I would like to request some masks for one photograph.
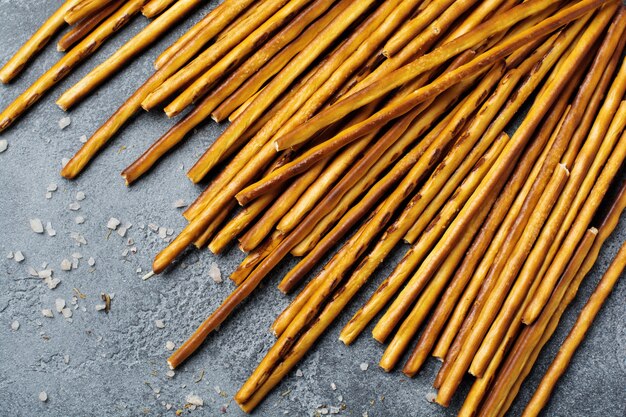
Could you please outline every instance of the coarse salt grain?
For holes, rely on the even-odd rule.
[[[72,263],[67,259],[63,259],[60,265],[62,270],[65,271],[70,271],[72,268]]]
[[[52,318],[54,317],[53,313],[51,309],[42,309],[41,312],[43,316],[48,318]]]
[[[20,323],[16,320],[14,320],[11,324],[11,328],[13,331],[17,331],[19,329],[20,325]]]
[[[160,320],[155,320],[155,324],[157,328],[161,329],[165,327],[165,325],[164,321],[159,319]]]
[[[56,231],[53,228],[51,224],[51,222],[47,222],[46,227],[46,231],[49,236],[53,237],[56,235]]]
[[[51,192],[57,191],[58,187],[59,186],[55,183],[50,183],[47,187],[46,191]]]
[[[38,397],[41,402],[46,402],[48,398],[47,393],[44,391],[43,391],[39,393]]]
[[[24,261],[25,258],[21,251],[16,251],[14,254],[13,258],[16,262],[20,263],[20,262]]]
[[[221,272],[216,262],[211,262],[208,273],[212,280],[217,283],[221,283],[222,279]]]
[[[64,299],[60,298],[57,298],[55,301],[55,308],[58,313],[61,313],[64,308],[66,307],[66,303]]]
[[[41,234],[44,230],[43,225],[40,219],[36,218],[34,219],[30,219],[30,226],[33,231],[33,232]]]
[[[173,203],[173,207],[176,208],[182,208],[187,206],[187,205],[183,199],[178,199]]]
[[[76,194],[76,197],[75,197],[77,201],[83,201],[85,199],[85,195],[84,192],[80,191],[79,190]]]
[[[69,117],[63,117],[58,121],[58,125],[61,130],[65,129],[67,127],[71,124],[71,118]]]
[[[197,406],[203,406],[203,402],[202,398],[197,395],[193,394],[188,394],[185,400],[187,402],[186,403]]]
[[[92,257],[90,257],[87,262],[89,266],[94,266],[95,264],[95,259]]]
[[[82,216],[77,216],[75,219],[75,223],[78,224],[83,224],[85,222],[85,218]]]
[[[74,203],[70,203],[68,207],[69,207],[70,210],[74,211],[78,211],[81,207],[80,203],[76,202],[72,202]]]
[[[114,218],[110,218],[108,222],[107,223],[107,228],[114,230],[119,226],[121,222],[118,219]]]
[[[8,141],[6,139],[2,139],[1,141],[0,139],[0,153],[3,153],[8,147]]]
[[[367,363],[361,363],[360,365],[360,369],[363,371],[367,371],[367,370],[369,366]]]
[[[174,342],[170,341],[167,341],[166,344],[166,349],[170,351],[173,351],[175,349],[175,345]]]
[[[73,314],[71,309],[67,308],[62,309],[61,314],[62,312],[63,317],[67,319],[71,318]]]

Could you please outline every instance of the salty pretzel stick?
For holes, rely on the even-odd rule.
[[[482,373],[481,369],[485,369],[492,355],[493,345],[497,343],[504,333],[510,324],[511,316],[518,309],[522,299],[528,291],[527,286],[536,279],[532,274],[528,280],[525,279],[530,275],[519,276],[517,280],[501,310],[482,343],[481,347],[477,352],[473,360],[470,372],[478,374]],[[623,124],[617,132],[613,123],[600,148],[595,150],[596,157],[590,169],[587,164],[588,173],[583,185],[578,180],[576,187],[580,189],[581,201],[588,196],[588,191],[591,189],[599,171],[604,164],[624,127]],[[577,212],[584,201],[582,201],[578,205],[575,201],[569,208]],[[513,271],[509,263],[505,269],[507,274]],[[574,166],[572,173],[577,173],[577,168],[580,164]],[[558,212],[559,206],[557,205],[553,211],[553,215]],[[543,230],[550,230],[550,224],[546,224]],[[626,123],[626,112],[622,119],[622,123]],[[552,237],[556,234],[556,230],[552,230]],[[560,197],[561,201],[565,195],[565,192]],[[626,111],[626,104],[621,110]],[[539,269],[539,266],[534,266],[535,270]],[[493,295],[490,295],[490,300],[493,300]],[[578,158],[576,162],[581,162]]]
[[[499,411],[509,391],[519,375],[531,352],[533,346],[540,337],[547,319],[551,316],[563,299],[568,287],[577,280],[572,277],[568,277],[559,281],[545,306],[541,311],[536,321],[530,326],[526,327],[514,349],[503,366],[500,374],[481,411],[481,415],[487,416]],[[568,263],[575,251],[579,241],[578,235],[580,226],[589,223],[613,179],[617,173],[626,155],[626,133],[623,134],[606,164],[589,197],[580,211],[578,216],[551,267],[558,264],[567,254]],[[575,238],[576,242],[573,250],[569,245],[573,243]],[[586,272],[583,265],[580,270]],[[600,240],[599,236],[593,246]],[[541,285],[537,291],[541,291]],[[590,253],[594,252],[593,247]],[[585,229],[581,235],[585,234]]]
[[[221,103],[210,115],[214,120],[220,122],[228,117],[231,122],[243,112],[261,92],[265,83],[287,65],[291,59],[315,39],[322,30],[351,4],[347,1],[340,1],[314,22],[290,44],[286,46],[267,63],[254,74],[250,75],[234,92],[226,93],[230,86],[234,86],[242,80],[239,68],[224,84],[213,92],[210,97],[216,95],[215,99],[207,97],[204,101],[214,100]],[[299,17],[292,24],[297,25]],[[290,30],[289,26],[284,30]]]
[[[24,69],[26,65],[49,41],[59,30],[65,26],[64,16],[66,12],[79,2],[79,0],[69,0],[64,2],[18,50],[0,70],[0,81],[5,84],[10,82],[14,78]]]
[[[211,238],[224,221],[231,213],[237,205],[233,202],[225,208],[206,229],[193,244],[199,249],[203,248]]]
[[[393,338],[378,364],[386,371],[391,371],[395,366],[403,353],[432,308],[472,241],[474,234],[478,231],[490,208],[485,206],[485,211],[480,214],[471,225],[467,233],[443,264],[425,289],[410,313],[404,321]],[[476,164],[474,169],[457,189],[455,194],[441,211],[441,216],[433,221],[433,228],[445,227],[445,223],[450,221],[452,210],[456,211],[472,191],[498,156],[508,139],[507,135],[503,134],[500,138]],[[346,343],[350,328],[348,323],[341,332],[340,339]]]
[[[507,29],[514,24],[548,7],[552,3],[542,0],[531,0],[489,20],[474,30],[444,45],[391,73],[388,79],[378,81],[320,113],[282,138],[277,139],[277,149],[284,149],[306,141],[317,131],[343,117],[350,112],[398,87],[455,55],[483,41],[489,36]],[[478,56],[470,62],[452,71],[448,72],[429,85],[417,90],[395,104],[382,109],[366,121],[343,132],[332,140],[337,142],[353,140],[365,130],[386,122],[406,112],[421,101],[426,99],[473,73],[479,68],[503,58],[523,45],[539,37],[548,34],[600,6],[603,2],[599,0],[584,0],[559,12],[534,26],[508,38]]]
[[[230,278],[236,285],[240,285],[250,274],[259,263],[270,253],[274,250],[284,237],[282,233],[276,231],[259,246],[249,253],[246,257],[240,264],[235,271],[231,274]]]
[[[70,29],[57,43],[57,50],[64,52],[86,37],[98,24],[108,17],[123,4],[124,0],[118,0],[113,2],[92,16],[83,20]]]
[[[217,80],[219,80],[226,71],[244,60],[250,53],[275,32],[281,28],[285,22],[300,11],[311,0],[269,0],[261,6],[250,23],[254,25],[253,29],[247,37],[222,57],[215,57],[212,51],[208,50],[199,55],[196,59],[172,76],[148,96],[142,103],[142,107],[147,110],[151,110],[162,104],[173,95],[179,91],[184,90],[176,99],[165,108],[165,113],[170,117],[174,117],[190,104],[203,96]]]
[[[75,4],[65,12],[64,17],[65,20],[68,24],[73,25],[86,18],[89,18],[103,8],[110,4],[114,0],[81,0]]]
[[[76,177],[99,151],[140,108],[141,101],[155,88],[159,85],[173,73],[188,62],[198,51],[239,14],[241,10],[249,5],[254,0],[227,0],[222,4],[228,7],[213,20],[210,25],[205,26],[200,33],[189,42],[184,45],[168,63],[168,64],[157,71],[137,90],[127,100],[90,138],[65,166],[60,174],[64,177],[71,179]],[[240,40],[235,36],[229,41],[230,47]]]
[[[466,258],[458,269],[452,282],[444,294],[438,306],[405,367],[406,374],[417,373],[423,364],[434,345],[433,356],[443,359],[448,352],[449,347],[462,324],[466,314],[478,293],[482,283],[503,241],[535,179],[559,128],[558,123],[567,100],[560,100],[555,106],[553,111],[545,122],[536,138],[528,148],[497,201],[467,254]],[[445,324],[446,328],[439,337]]]
[[[523,416],[537,416],[548,401],[556,384],[567,368],[576,350],[585,337],[592,323],[605,301],[611,293],[615,285],[620,278],[626,265],[626,244],[623,244],[578,317],[576,322],[558,352],[524,411]]]
[[[62,94],[56,102],[63,110],[67,110],[82,100],[107,79],[117,72],[139,53],[155,41],[199,5],[202,0],[181,0],[153,21],[140,32],[127,42],[112,55],[92,70],[76,84]]]
[[[149,0],[149,2],[142,7],[141,11],[144,16],[148,18],[153,18],[162,13],[174,3],[179,0]]]
[[[280,120],[280,126],[273,126],[269,132],[272,136],[258,138],[263,145],[288,131],[306,120],[320,108],[331,95],[339,89],[345,78],[355,71],[374,53],[376,44],[385,33],[393,29],[394,25],[389,26],[382,24],[390,14],[395,18],[394,10],[399,1],[395,0],[384,4],[356,29],[348,39],[331,54],[320,68],[300,90],[293,101],[279,111],[280,116],[275,124]],[[285,89],[321,51],[321,47],[329,44],[331,40],[336,39],[346,27],[349,22],[353,21],[362,13],[370,0],[364,2],[353,3],[333,21],[303,50],[267,85],[259,96],[212,145],[190,170],[188,175],[192,181],[198,182],[210,171],[221,154],[241,132],[248,120],[254,120],[262,110],[268,106],[276,93]],[[360,48],[361,44],[365,44],[365,48]],[[307,106],[301,106],[306,102]]]
[[[147,0],[129,0],[94,31],[63,57],[20,95],[0,114],[0,132],[8,127],[51,88],[73,70],[80,63],[93,53],[111,36],[129,22],[133,15],[139,12],[140,8]]]

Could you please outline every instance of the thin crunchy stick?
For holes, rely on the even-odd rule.
[[[89,18],[103,8],[110,4],[114,0],[81,0],[76,4],[65,12],[64,17],[65,20],[68,24],[73,25],[86,18]]]
[[[526,328],[513,351],[509,356],[501,371],[499,377],[485,402],[481,411],[482,416],[491,415],[499,410],[505,400],[508,393],[521,371],[530,353],[528,347],[534,343],[533,339],[537,340],[541,334],[532,333],[546,326],[544,317],[550,317],[562,301],[567,288],[572,282],[572,278],[568,277],[559,281],[545,306],[541,311],[536,322]],[[549,271],[554,267],[558,267],[564,258],[568,264],[587,228],[580,234],[580,228],[584,225],[588,225],[593,215],[597,209],[626,156],[626,132],[620,139],[592,190],[589,197],[580,211],[570,231]],[[574,249],[569,246],[574,244]],[[537,291],[541,291],[541,285]],[[596,243],[600,240],[598,236]]]
[[[179,0],[149,0],[149,2],[142,7],[141,11],[144,16],[148,18],[153,18],[162,13],[174,3]]]
[[[295,100],[279,112],[281,116],[276,121],[270,132],[272,136],[259,138],[260,143],[264,144],[282,135],[307,119],[343,84],[344,77],[357,69],[368,58],[381,34],[392,29],[381,24],[394,10],[398,0],[394,0],[381,6],[363,23],[356,29],[348,39],[331,54],[320,68],[300,90]],[[269,106],[277,94],[281,92],[335,39],[371,5],[371,0],[353,3],[335,19],[270,82],[259,96],[212,145],[190,170],[187,174],[193,182],[198,182],[215,166],[215,162],[251,120],[255,120],[263,110]],[[358,48],[363,43],[367,44],[370,48]],[[267,150],[274,151],[273,146]],[[307,106],[301,106],[306,102]]]
[[[63,57],[20,95],[0,114],[0,132],[8,127],[31,106],[35,103],[53,86],[60,81],[84,60],[93,53],[111,36],[129,22],[133,15],[139,12],[140,8],[147,0],[130,0],[120,8],[88,36]]]
[[[463,239],[458,244],[425,289],[410,313],[400,327],[382,356],[379,365],[387,371],[391,371],[395,366],[432,308],[473,240],[474,235],[481,226],[484,219],[488,213],[489,207],[485,207],[484,211],[473,221]],[[462,204],[497,158],[508,139],[508,135],[503,134],[476,164],[474,169],[457,189],[446,205],[441,211],[441,215],[431,223],[434,228],[443,228]],[[341,332],[339,339],[348,344],[351,340],[346,337],[350,331],[349,323]]]
[[[526,274],[518,277],[515,285],[511,290],[498,316],[489,330],[474,358],[470,370],[473,374],[482,374],[493,354],[493,345],[499,343],[499,340],[506,331],[510,324],[511,316],[519,307],[528,290],[527,285],[539,278],[535,275]],[[574,175],[571,175],[567,185],[568,187],[572,184],[579,189],[580,203],[570,201],[569,209],[577,213],[597,177],[598,173],[608,157],[626,123],[626,102],[621,108],[621,128],[616,128],[613,123],[599,149],[595,148],[592,152],[596,156],[590,169],[588,164],[575,164],[571,174],[579,175],[581,165],[586,165],[584,169],[589,170],[581,187],[582,179],[572,181]],[[546,231],[552,231],[553,239],[557,231],[549,223],[544,226],[542,233]],[[559,213],[558,211],[561,207],[557,205],[553,211],[552,216]],[[513,271],[509,263],[505,269],[507,274]],[[584,149],[585,153],[592,146],[587,146],[592,141],[587,141]],[[559,198],[559,203],[565,199],[565,190]],[[535,265],[533,269],[538,270],[540,265]],[[585,154],[581,153],[582,159],[584,159]],[[493,300],[493,294],[489,298]],[[616,119],[620,119],[619,115]]]
[[[580,314],[576,322],[558,352],[524,411],[523,417],[537,416],[547,403],[556,384],[567,368],[576,350],[585,337],[591,325],[605,301],[611,293],[615,285],[620,278],[626,265],[626,242],[621,247]]]
[[[278,150],[287,148],[308,140],[314,133],[341,118],[355,109],[378,98],[437,65],[465,50],[483,41],[489,36],[507,29],[514,24],[550,6],[552,2],[541,0],[530,0],[484,23],[472,31],[444,45],[391,73],[387,79],[378,81],[372,84],[315,116],[306,123],[276,141]],[[523,45],[549,33],[601,6],[604,2],[600,0],[584,0],[559,12],[534,26],[508,38],[478,56],[467,64],[445,74],[429,85],[412,93],[392,106],[387,106],[369,119],[337,136],[334,141],[339,142],[353,140],[365,130],[386,122],[406,112],[422,101],[474,73],[477,69],[504,57]]]
[[[235,271],[231,274],[230,278],[236,285],[240,285],[250,274],[259,263],[270,253],[274,250],[284,237],[282,233],[275,231],[272,235],[253,251],[249,253],[247,257],[243,260]]]
[[[237,206],[235,202],[230,203],[211,223],[207,228],[194,243],[194,246],[199,249],[204,247],[211,238],[222,224],[235,208]]]
[[[165,112],[170,118],[179,114],[189,105],[205,95],[212,85],[217,81],[231,68],[236,66],[241,62],[262,43],[302,9],[311,0],[270,0],[261,5],[255,15],[255,19],[250,19],[249,23],[253,29],[246,38],[222,57],[215,57],[213,52],[208,50],[199,55],[196,59],[171,77],[148,96],[142,103],[142,107],[147,110],[151,110],[162,104],[169,98],[179,91],[184,90],[175,100],[165,107]]]
[[[57,43],[57,50],[64,52],[86,37],[98,24],[108,17],[123,4],[125,0],[116,0],[104,8],[94,15],[88,18],[83,20],[70,29]]]
[[[59,30],[65,26],[64,16],[67,11],[79,2],[79,0],[68,0],[63,3],[39,28],[18,50],[0,70],[0,81],[5,84],[10,82],[14,78],[24,69],[26,65],[49,41]]]
[[[241,10],[249,5],[254,0],[227,0],[222,4],[226,6],[224,13],[220,13],[209,25],[205,26],[199,34],[181,48],[166,66],[157,71],[137,90],[126,101],[90,138],[61,171],[62,176],[69,179],[75,178],[98,152],[133,115],[141,108],[140,103],[151,91],[159,85],[173,73],[188,62],[197,52],[239,14]],[[238,42],[235,37],[230,42]]]
[[[107,79],[117,72],[138,54],[144,50],[199,5],[202,0],[181,0],[153,21],[103,62],[97,66],[78,82],[62,94],[56,102],[63,110],[67,110],[83,99]]]
[[[255,54],[240,65],[236,69],[228,78],[214,89],[201,104],[207,112],[212,114],[213,119],[219,122],[225,118],[218,115],[223,113],[215,109],[220,106],[223,110],[224,106],[229,108],[225,111],[232,122],[245,109],[261,91],[263,83],[283,68],[295,54],[301,50],[336,16],[345,8],[345,2],[334,6],[334,0],[316,0],[307,7],[269,41],[264,44]],[[229,111],[235,103],[239,103],[239,97],[252,94],[246,102],[240,105],[238,110]]]

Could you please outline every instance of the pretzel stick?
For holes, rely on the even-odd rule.
[[[92,54],[112,35],[128,23],[134,14],[135,15],[146,0],[129,0],[94,31],[63,57],[20,95],[0,114],[0,132],[8,127],[31,106],[35,103],[53,86],[60,81],[85,59]]]
[[[157,71],[137,90],[127,100],[91,137],[65,166],[60,174],[67,179],[75,178],[96,154],[131,117],[141,108],[140,103],[150,92],[193,57],[208,42],[233,19],[240,13],[241,10],[254,0],[226,0],[222,5],[226,5],[224,13],[220,13],[209,25],[205,26],[199,34],[181,48],[167,65]],[[231,44],[236,43],[239,39],[235,37],[227,41]]]
[[[63,3],[39,28],[18,50],[0,70],[0,81],[5,84],[9,83],[15,77],[20,74],[27,64],[50,40],[59,30],[65,26],[64,16],[67,11],[79,2],[79,0],[68,0]]]
[[[527,281],[521,279],[527,276],[520,276],[507,298],[506,302],[482,343],[481,347],[477,352],[472,363],[470,370],[477,369],[476,373],[481,373],[480,369],[485,369],[493,353],[493,344],[499,343],[499,340],[510,325],[511,315],[519,308],[519,304],[529,289],[525,287],[535,280],[536,275],[530,276],[534,278]],[[603,141],[600,150],[594,148],[595,159],[591,168],[588,165],[584,168],[588,171],[582,188],[579,181],[575,181],[576,187],[580,189],[579,193],[582,197],[581,200],[588,196],[588,192],[591,188],[597,177],[598,172],[604,164],[624,127],[622,123],[622,125],[618,132],[612,124],[611,128]],[[570,209],[577,212],[584,201],[581,201],[579,205],[575,203],[570,205]],[[623,116],[621,118],[623,123],[626,123],[626,104],[621,108]],[[578,174],[581,165],[574,165],[572,173]],[[558,213],[560,206],[556,206],[553,215]],[[550,225],[545,225],[543,231],[550,230]],[[504,271],[511,272],[510,266],[508,264]],[[560,203],[567,194],[563,193],[560,198]],[[556,235],[556,230],[552,230],[552,236]],[[540,268],[535,265],[534,269]],[[576,162],[581,162],[578,158]],[[489,299],[493,299],[492,295]]]
[[[250,274],[259,263],[270,253],[271,253],[282,240],[284,236],[279,231],[274,231],[271,236],[267,239],[259,246],[249,253],[234,272],[232,273],[230,277],[236,285],[240,285]]]
[[[81,20],[91,17],[103,8],[110,4],[114,0],[81,0],[75,4],[64,13],[64,18],[67,23],[71,25],[77,24]]]
[[[272,126],[271,137],[258,138],[263,145],[290,130],[307,119],[338,89],[343,77],[347,77],[368,59],[381,35],[393,28],[381,24],[394,10],[398,0],[394,0],[381,6],[362,24],[356,29],[348,39],[329,56],[327,60],[300,91],[293,102],[281,110],[280,126]],[[357,18],[365,9],[371,0],[365,2],[353,3],[335,19],[303,50],[267,85],[259,96],[212,145],[190,170],[188,175],[192,181],[198,182],[215,166],[215,162],[223,152],[241,132],[248,120],[254,120],[270,103],[276,92],[284,90],[295,77],[322,51],[321,47],[328,46],[331,40],[336,39],[349,23]],[[359,48],[363,42],[369,47]],[[306,101],[306,106],[299,108]],[[353,53],[358,47],[358,53]]]
[[[237,206],[235,202],[231,202],[211,223],[193,244],[199,249],[205,247],[207,243],[215,233],[225,220],[231,213],[234,209]]]
[[[440,47],[407,65],[391,73],[388,79],[378,81],[315,116],[306,123],[277,140],[277,149],[284,149],[306,141],[317,131],[327,125],[336,121],[355,109],[385,94],[462,51],[479,43],[489,36],[500,32],[525,18],[541,11],[551,3],[544,0],[531,0],[491,19],[472,31]],[[429,85],[417,90],[392,106],[387,106],[369,119],[337,136],[333,141],[340,143],[353,140],[365,131],[405,113],[421,101],[427,99],[471,74],[477,70],[506,56],[523,45],[539,37],[543,36],[576,19],[601,5],[601,0],[584,0],[559,12],[534,26],[508,38],[478,56],[470,62],[452,71],[448,72]]]
[[[530,354],[529,348],[536,342],[545,327],[545,322],[553,313],[562,301],[567,288],[572,282],[572,278],[568,277],[560,280],[538,318],[532,325],[526,328],[502,369],[498,379],[485,402],[481,411],[481,415],[493,415],[489,413],[498,412],[508,393],[520,373]],[[551,267],[558,264],[559,260],[567,257],[567,263],[571,259],[578,243],[582,237],[578,239],[579,228],[589,223],[613,179],[617,173],[626,155],[626,134],[623,134],[606,164],[589,197],[580,211],[569,233]],[[569,246],[576,240],[574,250]],[[541,333],[535,334],[540,328]],[[537,290],[540,291],[542,282]],[[586,234],[584,229],[582,235]]]
[[[201,54],[189,64],[171,77],[148,96],[142,103],[143,109],[150,110],[162,104],[178,91],[184,90],[176,99],[164,109],[169,118],[179,114],[190,104],[205,95],[212,85],[218,80],[231,68],[239,64],[256,48],[275,33],[287,21],[300,11],[311,0],[269,0],[260,6],[254,18],[250,20],[251,29],[247,37],[222,57],[216,57],[209,49]]]
[[[156,17],[167,9],[178,0],[150,0],[141,10],[142,14],[146,17],[150,19]]]
[[[626,244],[622,244],[620,249],[578,317],[578,318],[553,361],[523,413],[525,417],[536,416],[547,403],[556,384],[567,368],[578,347],[585,337],[596,316],[617,282],[626,266]]]
[[[77,83],[62,94],[56,102],[63,110],[67,110],[81,101],[107,79],[122,68],[137,55],[148,47],[200,4],[202,0],[181,0],[153,21],[103,62],[92,70]]]
[[[252,103],[252,99],[260,94],[263,89],[264,84],[285,67],[290,61],[295,56],[317,37],[322,30],[351,4],[347,1],[340,1],[305,29],[306,30],[278,53],[267,63],[254,74],[250,75],[248,79],[240,85],[231,93],[225,92],[241,81],[241,76],[238,69],[222,86],[216,89],[211,95],[215,95],[215,99],[209,98],[204,99],[222,103],[210,114],[214,120],[220,122],[228,117],[231,122],[242,113]],[[291,24],[297,24],[296,20]]]
[[[485,274],[479,271],[488,269],[507,232],[534,180],[553,140],[555,135],[549,135],[554,131],[558,131],[559,127],[555,128],[566,101],[562,99],[555,107],[552,114],[548,117],[536,139],[525,153],[512,176],[505,187],[469,250],[428,323],[403,370],[406,375],[413,376],[418,372],[436,342],[437,346],[432,355],[443,358],[464,318],[466,313],[477,294]],[[447,321],[448,323],[438,342],[437,339]],[[545,138],[551,136],[547,144]]]
[[[391,371],[395,366],[426,317],[463,256],[488,213],[489,208],[485,207],[484,211],[474,220],[463,239],[458,244],[428,285],[388,346],[379,363],[384,370]],[[502,134],[499,139],[475,164],[475,168],[458,187],[455,193],[441,211],[440,216],[432,221],[430,230],[443,229],[449,223],[454,214],[469,196],[501,152],[508,138],[507,134]],[[340,339],[345,343],[350,343],[354,338],[345,338],[349,334],[351,320],[341,332]],[[440,235],[442,231],[433,233]],[[417,249],[413,247],[410,251]]]
[[[124,0],[117,0],[112,3],[91,17],[83,20],[70,29],[57,43],[57,50],[64,52],[86,37],[98,24],[108,17],[123,4]]]
[[[229,9],[231,5],[226,1],[217,6],[209,12],[198,22],[167,48],[155,59],[154,66],[155,70],[159,69],[172,59],[186,44],[194,39],[206,30],[208,25],[214,24],[213,21],[216,16],[225,10]],[[241,12],[240,8],[235,10],[238,14]]]

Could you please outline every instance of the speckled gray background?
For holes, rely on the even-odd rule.
[[[56,123],[66,115],[53,104],[55,98],[148,22],[142,16],[110,41],[86,64],[64,81],[0,139],[8,139],[9,147],[0,158],[0,416],[174,415],[191,392],[203,398],[205,406],[189,412],[194,415],[243,415],[230,399],[273,342],[267,327],[289,301],[275,289],[279,274],[274,274],[205,344],[201,350],[169,379],[166,375],[167,340],[179,345],[233,288],[227,280],[217,285],[208,276],[208,264],[216,259],[225,278],[244,256],[235,248],[219,258],[206,251],[192,251],[164,275],[143,282],[137,268],[149,269],[154,254],[166,244],[144,225],[152,223],[179,231],[186,223],[171,203],[180,198],[190,203],[201,190],[188,181],[181,166],[189,166],[224,127],[213,123],[206,125],[147,177],[131,188],[125,187],[118,173],[172,124],[160,113],[144,114],[129,125],[77,181],[68,182],[58,176],[62,157],[69,157],[80,145],[79,136],[91,134],[151,72],[155,56],[212,5],[210,3],[69,114],[72,125],[61,131]],[[257,410],[256,415],[310,415],[319,407],[346,405],[341,415],[360,416],[366,411],[372,416],[453,416],[460,405],[459,395],[448,410],[425,400],[439,364],[432,359],[418,377],[410,380],[398,372],[386,374],[375,366],[384,348],[366,335],[349,348],[337,341],[338,330],[390,269],[386,266],[299,366],[303,376],[289,375]],[[621,281],[605,305],[544,414],[552,416],[626,416],[626,282]],[[61,1],[0,0],[0,62],[4,63]],[[518,416],[585,301],[626,234],[624,220],[602,251],[601,257],[520,394],[510,414]],[[4,107],[60,56],[53,47],[46,50],[14,84],[0,87],[0,105]],[[54,309],[55,298],[64,298],[71,308],[74,287],[87,296],[79,300],[71,322],[55,312],[53,319],[42,317],[41,309]],[[29,277],[27,266],[40,270],[46,261],[61,282],[55,290],[48,289],[39,278]],[[111,216],[133,225],[125,238],[109,233],[105,225]],[[57,236],[33,234],[28,223],[32,217],[51,222]],[[78,250],[83,255],[78,270],[61,271],[60,262]],[[95,310],[101,291],[115,294],[110,314]],[[87,194],[78,212],[68,210],[78,190]],[[20,264],[6,257],[9,252],[20,250],[27,258]],[[80,232],[89,243],[77,247],[69,232]],[[59,185],[51,199],[45,199],[46,187],[53,182]],[[136,245],[138,253],[122,256],[124,250]],[[153,321],[162,318],[167,326],[159,330]],[[48,402],[38,401],[40,391],[48,392]],[[97,260],[94,269],[86,264],[89,256]],[[76,225],[75,216],[84,216],[85,224]],[[10,326],[15,320],[21,325],[16,332]],[[359,366],[363,362],[371,365],[364,373]],[[127,246],[128,237],[136,242]]]

